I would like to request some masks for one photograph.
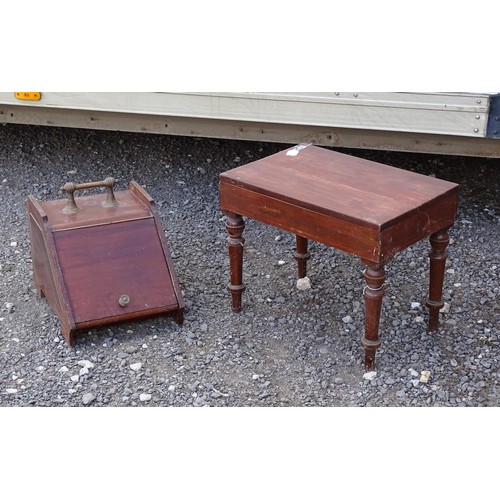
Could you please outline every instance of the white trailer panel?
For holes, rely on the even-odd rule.
[[[492,102],[499,96],[492,93],[370,93],[323,92],[317,93],[295,92],[198,93],[148,92],[41,93],[40,101],[25,101],[17,99],[14,93],[2,92],[0,96],[0,122],[24,123],[147,132],[155,133],[287,142],[301,142],[305,140],[328,146],[353,147],[492,156],[500,156],[500,143],[490,134]]]

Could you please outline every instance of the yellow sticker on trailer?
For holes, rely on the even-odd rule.
[[[23,100],[34,100],[36,101],[41,99],[41,93],[39,92],[14,92],[16,99]]]

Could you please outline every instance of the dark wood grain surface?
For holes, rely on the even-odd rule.
[[[292,204],[341,219],[354,221],[358,224],[377,227],[382,229],[394,223],[403,215],[416,210],[434,200],[458,189],[456,184],[398,168],[336,152],[315,146],[309,146],[299,151],[295,156],[286,155],[289,149],[221,174],[220,182],[248,188],[253,191],[281,199]]]

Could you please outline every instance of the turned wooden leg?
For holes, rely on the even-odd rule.
[[[366,285],[364,289],[365,309],[365,335],[362,339],[361,343],[365,351],[365,369],[372,370],[375,364],[375,353],[381,342],[378,335],[382,302],[384,291],[385,272],[383,266],[376,267],[368,264],[364,274]]]
[[[431,249],[429,254],[430,264],[429,295],[426,304],[429,310],[429,314],[428,331],[432,331],[438,328],[439,324],[439,310],[443,307],[444,303],[442,296],[442,292],[445,268],[445,264],[447,257],[447,253],[446,249],[449,242],[449,238],[447,230],[432,234],[430,238]]]
[[[298,265],[298,279],[306,277],[307,269],[307,261],[310,257],[310,254],[308,252],[308,239],[298,235],[296,235],[296,249],[294,257],[297,261]]]
[[[230,281],[228,288],[232,296],[232,310],[235,312],[241,312],[241,299],[245,286],[243,283],[243,255],[244,239],[242,235],[245,227],[244,221],[239,214],[227,214],[226,227],[228,234],[227,240],[230,262]]]

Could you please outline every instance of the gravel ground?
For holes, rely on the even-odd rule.
[[[500,160],[353,150],[345,152],[456,182],[462,185],[458,219],[452,230],[444,289],[445,304],[442,327],[432,334],[426,333],[426,294],[428,275],[428,242],[421,242],[399,254],[387,267],[387,284],[380,329],[382,346],[377,353],[377,375],[366,379],[360,342],[363,326],[363,267],[358,259],[312,242],[309,275],[313,288],[300,292],[296,287],[296,266],[293,257],[294,236],[251,220],[247,222],[246,237],[244,310],[238,315],[232,313],[226,287],[229,273],[224,219],[218,208],[218,177],[221,172],[284,149],[290,145],[28,126],[0,125],[0,198],[2,218],[0,245],[0,406],[189,406],[276,407],[388,406],[409,407],[438,406],[499,406],[500,400],[500,279]],[[170,317],[118,324],[78,335],[74,349],[64,343],[57,319],[46,300],[36,296],[33,284],[25,200],[31,194],[43,201],[60,198],[59,187],[67,181],[82,183],[111,176],[118,178],[117,189],[125,189],[132,178],[144,186],[157,204],[186,303],[185,321],[181,327]],[[431,372],[428,382],[420,381],[422,371]]]

